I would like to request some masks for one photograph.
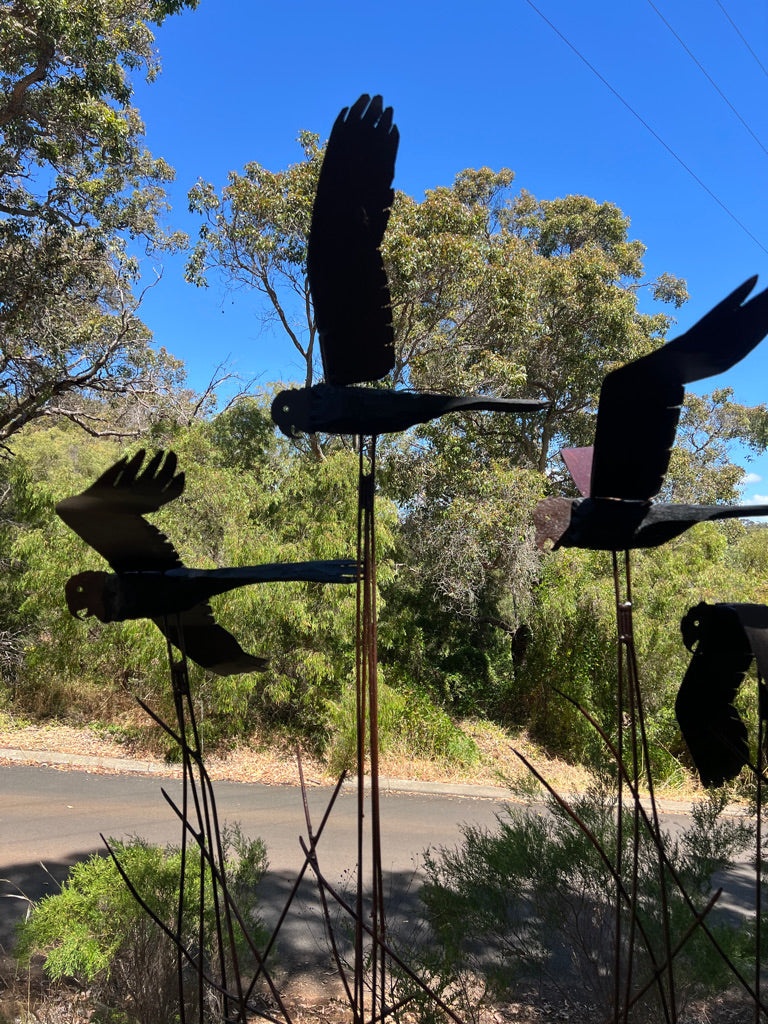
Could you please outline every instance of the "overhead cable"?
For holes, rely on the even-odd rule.
[[[730,209],[703,181],[692,169],[652,127],[644,119],[604,77],[576,47],[531,0],[524,0],[613,94],[697,183],[765,254],[768,255],[768,249]]]
[[[768,77],[768,70],[762,63],[736,24],[730,16],[723,5],[719,0],[715,0],[718,6],[737,34],[764,74]]]
[[[680,36],[656,6],[652,0],[646,0],[663,23],[680,44],[705,77],[764,152],[768,157],[768,149],[722,91]]]

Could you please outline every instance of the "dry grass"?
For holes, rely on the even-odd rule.
[[[535,784],[514,751],[519,750],[561,794],[583,791],[591,779],[585,768],[550,756],[523,731],[512,733],[495,724],[474,720],[461,722],[462,729],[474,740],[480,753],[479,764],[469,767],[419,757],[410,750],[392,748],[381,755],[380,772],[385,779],[452,783],[467,786],[489,786],[535,792]],[[121,742],[101,730],[54,723],[35,725],[16,721],[6,714],[0,714],[0,763],[7,763],[2,750],[11,749],[28,753],[27,763],[47,763],[45,755],[53,753],[100,761],[118,759],[122,764],[85,765],[74,763],[55,767],[131,773],[144,770],[173,777],[180,774],[180,767],[163,761],[150,746],[142,746],[134,737],[128,742]],[[241,744],[223,754],[213,754],[206,757],[206,766],[213,779],[270,784],[300,784],[295,749],[283,745],[254,742]],[[691,776],[674,787],[659,787],[656,794],[661,798],[688,802],[701,798],[703,791]],[[321,761],[303,753],[304,775],[310,785],[332,785],[336,780]]]
[[[90,992],[65,983],[50,983],[36,964],[30,971],[17,972],[10,958],[0,958],[0,1024],[87,1024],[95,1019],[96,1008]],[[579,1024],[604,1019],[595,1007],[541,996],[535,998],[503,1002],[478,1008],[472,1016],[472,1024]],[[352,1024],[353,1014],[345,1000],[331,993],[325,986],[290,987],[280,994],[294,1024]],[[754,1010],[740,991],[733,990],[693,1004],[678,1018],[680,1024],[753,1024]],[[419,1017],[405,1011],[398,1016],[407,1024],[418,1024]]]

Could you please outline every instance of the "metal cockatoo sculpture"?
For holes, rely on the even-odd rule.
[[[353,386],[377,381],[392,371],[396,364],[391,296],[381,246],[395,196],[392,187],[399,137],[391,108],[384,108],[382,97],[364,95],[338,115],[330,135],[318,181],[308,242],[307,273],[326,382],[312,387],[282,391],[273,399],[272,420],[290,438],[301,432],[357,435],[361,438],[358,489],[358,563],[363,567],[358,594],[356,679],[358,802],[358,848],[353,1009],[355,1022],[365,1019],[366,985],[363,979],[366,962],[370,964],[371,1020],[386,1008],[387,947],[379,808],[376,609],[376,548],[374,502],[377,435],[402,431],[456,410],[530,412],[544,408],[547,403],[534,400],[426,394]],[[370,818],[372,873],[370,908],[365,906],[363,883],[363,817]],[[363,811],[366,767],[370,775],[370,815]],[[365,920],[370,919],[370,956],[364,955]]]
[[[593,449],[564,449],[561,454],[583,497],[575,499],[556,497],[543,500],[534,512],[538,545],[553,541],[555,548],[566,546],[615,551],[657,546],[683,533],[697,522],[745,516],[768,515],[768,505],[743,506],[654,503],[668,469],[686,384],[723,372],[742,360],[768,333],[768,289],[745,301],[757,281],[755,276],[744,283],[682,335],[657,350],[609,373],[602,384]]]
[[[720,786],[736,777],[750,761],[747,728],[734,704],[737,693],[755,657],[759,676],[758,703],[760,722],[768,720],[768,691],[764,682],[768,677],[768,606],[742,603],[707,604],[702,602],[688,611],[681,621],[682,640],[693,655],[676,698],[675,711],[680,728],[702,783],[706,787]]]
[[[567,449],[561,453],[583,498],[573,499],[554,497],[541,502],[534,511],[537,544],[611,551],[612,555],[619,659],[616,690],[616,738],[618,819],[622,820],[625,786],[629,788],[634,808],[629,851],[617,840],[613,868],[616,883],[615,910],[614,1019],[626,1020],[629,1009],[629,984],[622,993],[621,976],[632,972],[636,918],[622,921],[623,898],[628,890],[630,906],[637,905],[637,873],[630,873],[625,886],[627,865],[635,863],[641,846],[641,820],[657,850],[662,918],[663,956],[670,970],[658,980],[660,1001],[675,1007],[674,955],[670,919],[667,912],[668,888],[674,880],[686,900],[690,899],[670,866],[655,799],[633,624],[630,549],[659,546],[701,521],[768,514],[768,506],[695,505],[654,502],[668,470],[686,385],[729,369],[747,355],[768,332],[768,290],[746,301],[757,280],[753,277],[722,301],[687,332],[655,351],[607,374],[601,389],[593,449]],[[644,765],[651,806],[650,814],[644,814],[640,804],[640,766]],[[618,555],[624,551],[623,577]]]
[[[357,563],[352,560],[258,565],[210,570],[186,569],[171,542],[143,517],[182,495],[185,484],[184,472],[176,473],[177,459],[173,451],[156,453],[142,468],[146,454],[142,449],[133,456],[120,459],[80,494],[63,500],[56,505],[56,513],[76,533],[108,561],[114,572],[86,571],[71,577],[64,588],[68,607],[74,616],[95,615],[102,623],[150,617],[169,640],[200,665],[222,675],[264,670],[268,660],[245,653],[230,632],[215,622],[208,598],[239,587],[269,581],[314,581],[328,583],[354,583],[357,578]]]
[[[391,108],[384,108],[381,96],[365,95],[339,114],[329,138],[319,178],[308,243],[307,270],[326,383],[279,392],[272,404],[272,419],[289,438],[300,432],[371,435],[398,432],[456,410],[531,412],[544,408],[546,403],[535,400],[404,392],[347,386],[384,378],[395,366],[394,335],[388,279],[380,249],[394,197],[392,186],[399,135]]]

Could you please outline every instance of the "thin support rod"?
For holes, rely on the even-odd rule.
[[[663,844],[657,846],[659,854],[663,859],[667,871],[690,911],[695,918],[701,918],[701,929],[709,940],[712,947],[751,999],[758,1003],[764,1015],[768,1017],[768,1006],[763,1005],[750,983],[725,952],[714,934],[703,919],[704,915],[699,913],[679,874],[670,860]],[[615,760],[619,763],[617,749],[597,720],[581,705],[570,696],[556,689],[558,694],[573,705],[594,728]],[[639,791],[633,790],[633,794],[637,800],[639,808],[649,834],[654,842],[658,844],[658,838],[655,834],[651,819],[640,801]],[[547,782],[541,777],[542,784],[552,793],[558,802],[564,803],[551,788]],[[632,784],[627,773],[625,780],[631,789]],[[528,766],[535,776],[539,777],[533,768]],[[524,760],[520,754],[515,751],[518,757]],[[576,821],[573,812],[569,812]]]
[[[364,1024],[365,1017],[364,962],[364,935],[362,923],[364,916],[364,842],[366,739],[367,664],[363,640],[365,616],[365,578],[367,567],[364,546],[365,531],[364,527],[365,505],[363,498],[365,475],[364,460],[364,446],[361,439],[359,457],[357,539],[358,577],[356,596],[356,732],[357,754],[357,863],[354,978],[353,1024]]]
[[[629,607],[630,642],[628,648],[633,701],[638,722],[642,756],[645,767],[653,827],[653,835],[658,856],[657,865],[662,916],[665,955],[671,966],[667,977],[671,1014],[673,1024],[677,1021],[677,1001],[673,960],[667,874],[665,870],[664,839],[661,828],[656,799],[642,696],[632,618],[632,601],[631,574],[629,552],[625,550],[625,574]],[[635,798],[635,811],[639,813],[639,799]],[[639,777],[637,789],[639,793]]]
[[[764,723],[761,693],[763,683],[759,670],[757,676],[757,716],[758,722],[756,760],[756,845],[755,868],[755,963],[754,986],[757,997],[754,1008],[756,1024],[758,1024],[760,1016],[761,972],[761,926],[762,904],[762,803],[764,760]]]
[[[623,694],[625,688],[629,717],[632,772],[630,789],[633,795],[632,864],[631,900],[629,930],[626,952],[626,968],[624,1002],[620,1019],[624,1024],[628,1020],[634,961],[634,935],[637,922],[639,862],[640,848],[640,806],[639,799],[640,765],[640,748],[643,752],[646,774],[650,780],[651,771],[645,734],[632,613],[631,564],[628,550],[624,552],[623,564],[620,568],[618,556],[615,550],[612,554],[619,654],[619,685]],[[670,1024],[675,1024],[677,1019],[673,964],[668,916],[668,904],[663,859],[659,855],[658,864],[660,895],[662,909],[665,956],[668,966],[666,991],[660,976],[658,990],[664,1019]],[[663,844],[653,792],[652,781],[648,781],[654,827],[654,841],[658,852]],[[620,748],[619,781],[625,773],[624,755]],[[620,801],[618,814],[621,818],[623,809]]]

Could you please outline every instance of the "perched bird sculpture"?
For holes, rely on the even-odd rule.
[[[675,713],[696,769],[704,787],[719,786],[736,777],[750,759],[747,729],[734,704],[734,699],[755,656],[761,678],[765,679],[768,672],[768,607],[754,604],[724,604],[708,605],[703,602],[688,611],[680,623],[685,646],[694,653],[676,698]],[[759,694],[759,714],[764,721],[768,715],[768,696],[765,685],[761,683]]]
[[[144,466],[145,450],[140,450],[133,457],[120,459],[82,493],[57,503],[55,512],[76,533],[108,561],[115,574],[87,570],[72,577],[64,587],[68,608],[75,617],[95,615],[102,623],[150,617],[169,640],[200,665],[222,675],[264,670],[268,660],[245,653],[231,634],[216,622],[208,602],[209,597],[249,584],[272,581],[304,581],[354,583],[359,574],[354,560],[275,564],[211,570],[186,569],[170,541],[143,517],[180,496],[185,486],[184,472],[176,473],[177,459],[173,451],[156,453]]]
[[[394,334],[389,283],[380,249],[394,197],[392,186],[399,136],[391,108],[384,108],[381,96],[362,95],[351,108],[344,108],[333,126],[321,168],[308,241],[307,270],[326,381],[311,388],[284,390],[275,397],[271,417],[284,434],[292,438],[299,433],[376,434],[398,432],[458,409],[528,413],[546,407],[546,402],[473,396],[461,397],[366,388],[351,388],[346,385],[378,381],[395,367]]]
[[[668,469],[686,384],[726,371],[747,355],[768,332],[768,289],[745,301],[758,280],[755,276],[744,283],[682,335],[657,350],[607,374],[599,398],[594,447],[590,449],[564,449],[562,454],[584,498],[570,499],[556,497],[543,500],[534,511],[537,542],[543,548],[550,540],[556,548],[566,546],[615,551],[657,546],[683,533],[697,522],[735,517],[768,515],[768,505],[737,506],[652,503],[652,498],[659,492]]]

